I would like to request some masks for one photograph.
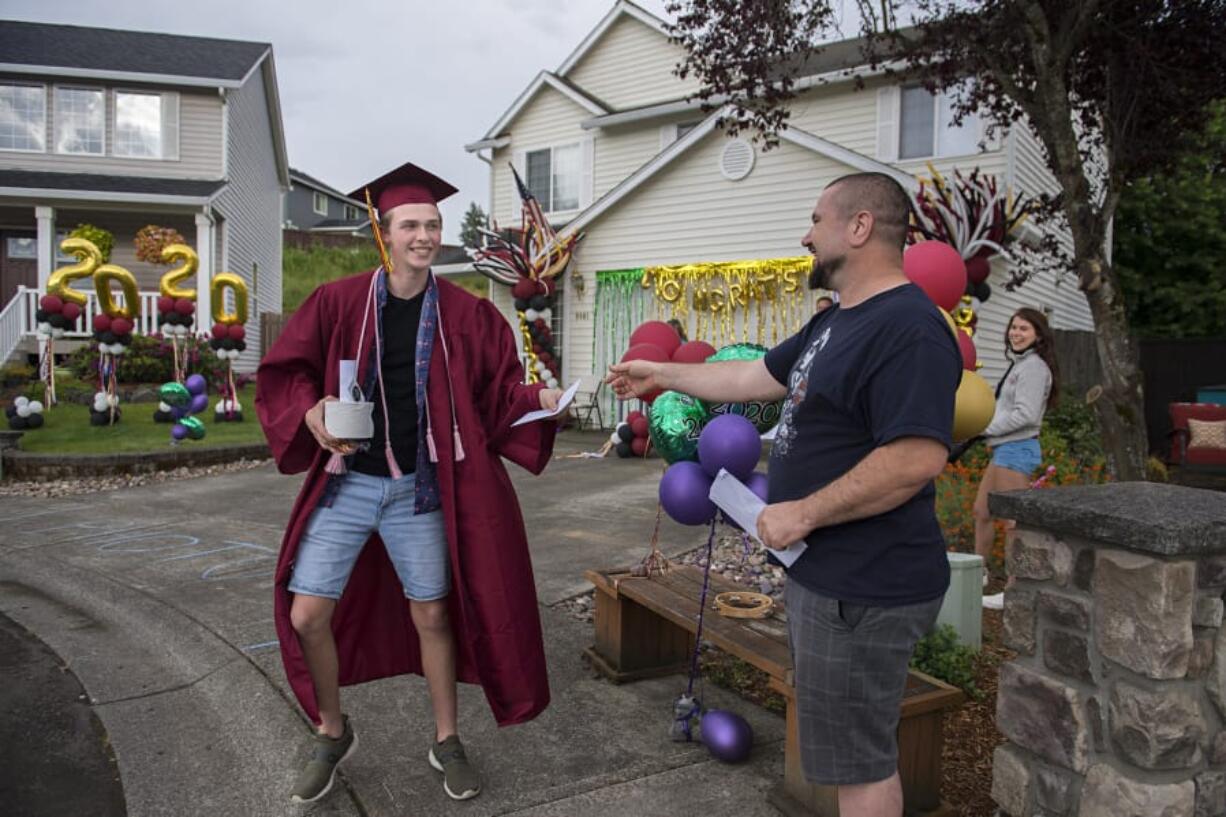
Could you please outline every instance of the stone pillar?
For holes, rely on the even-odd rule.
[[[1008,742],[995,750],[991,796],[1008,817],[1226,817],[1226,629],[1223,625],[1223,599],[1226,594],[1226,494],[1152,483],[1123,483],[999,494],[990,497],[992,515],[1018,521],[1006,544],[1007,569],[1016,582],[1005,596],[1004,639],[1020,656],[1000,669],[996,724]]]

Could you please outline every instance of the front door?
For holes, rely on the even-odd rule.
[[[0,309],[9,303],[21,285],[37,287],[37,248],[36,233],[31,231],[11,230],[0,230]]]

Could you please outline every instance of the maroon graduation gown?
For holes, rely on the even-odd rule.
[[[457,646],[457,679],[481,684],[499,726],[531,720],[548,705],[549,695],[537,598],[522,517],[502,456],[538,475],[550,459],[557,425],[546,420],[510,429],[510,423],[539,406],[540,384],[525,386],[512,331],[494,305],[440,279],[437,283],[442,338],[436,337],[429,369],[427,398],[438,456],[437,475],[452,568],[450,618]],[[298,544],[327,484],[327,456],[306,427],[303,416],[323,395],[338,395],[338,360],[349,358],[367,362],[374,317],[360,355],[356,350],[371,273],[363,273],[320,286],[291,318],[258,369],[256,407],[278,467],[284,473],[308,472],[283,540],[275,576],[275,621],[287,678],[308,716],[319,721],[314,689],[289,613],[292,595],[287,589]],[[419,643],[402,587],[377,533],[367,541],[331,620],[338,651],[341,686],[407,673],[422,674]],[[448,384],[453,392],[465,459],[455,461]],[[442,339],[448,344],[449,365],[445,365]]]

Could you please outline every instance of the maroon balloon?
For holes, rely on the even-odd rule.
[[[643,412],[635,410],[628,413],[625,418],[625,422],[632,426],[638,418],[645,418],[646,415]]]
[[[106,332],[111,330],[112,320],[107,314],[99,313],[93,316],[92,323],[94,331],[99,332]]]
[[[906,248],[903,258],[903,267],[905,276],[922,289],[934,303],[947,311],[954,310],[967,287],[967,267],[955,248],[940,241],[924,241]]]
[[[649,424],[647,418],[641,415],[629,423],[636,438],[646,439],[649,435]]]
[[[48,294],[43,296],[40,300],[40,307],[45,311],[49,313],[58,314],[62,311],[63,303],[62,299],[55,295]]]
[[[760,435],[752,422],[740,415],[726,414],[715,417],[704,427],[699,438],[698,447],[699,460],[705,472],[713,478],[723,468],[743,482],[752,473],[761,455],[762,443]]]
[[[704,362],[717,351],[714,347],[703,341],[696,340],[687,342],[678,347],[672,355],[671,361],[681,363],[700,363]]]
[[[159,313],[166,314],[174,311],[175,303],[175,299],[167,296],[160,296],[157,300],[157,309]]]
[[[971,258],[966,261],[967,276],[972,284],[978,284],[983,282],[989,277],[991,270],[990,264],[988,258],[978,255]]]
[[[632,345],[621,358],[622,362],[634,360],[644,360],[656,362],[668,362],[669,358],[668,354],[654,344],[642,343],[636,345]],[[650,404],[664,391],[658,389],[640,396],[643,401]]]
[[[243,340],[245,337],[245,329],[243,325],[239,324],[229,325],[227,331],[228,337],[233,340]]]
[[[631,442],[631,448],[634,455],[641,457],[645,454],[648,443],[646,436],[636,436]]]
[[[963,368],[972,371],[976,371],[977,357],[977,351],[972,339],[968,333],[960,329],[955,332],[962,357]]]
[[[224,324],[216,323],[211,328],[211,333],[214,339],[223,340],[228,337],[227,326]]]
[[[70,321],[76,321],[82,311],[81,306],[73,302],[64,302],[62,309],[62,315]]]
[[[512,294],[514,298],[521,299],[528,299],[538,293],[538,287],[536,283],[530,279],[526,278],[521,278],[512,286]]]
[[[127,335],[131,333],[133,329],[133,322],[129,319],[120,317],[118,318],[113,318],[111,324],[111,331],[120,336]]]
[[[660,321],[651,321],[641,324],[631,335],[629,341],[631,347],[641,344],[653,344],[665,352],[666,356],[665,360],[670,359],[672,355],[681,345],[681,338],[675,329],[667,323]]]
[[[195,304],[191,299],[181,298],[174,301],[173,310],[181,315],[190,315],[194,313],[195,309]]]
[[[682,525],[700,525],[708,523],[714,518],[717,508],[708,496],[712,481],[699,464],[689,461],[679,461],[669,467],[662,478],[659,489],[659,499],[664,510],[673,519]]]

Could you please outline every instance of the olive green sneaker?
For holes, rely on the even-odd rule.
[[[429,752],[428,759],[431,766],[444,775],[444,789],[447,795],[455,800],[467,800],[480,794],[480,779],[477,772],[467,759],[462,745],[458,737],[453,735],[433,745]]]
[[[328,793],[333,784],[337,767],[354,752],[358,744],[358,740],[347,716],[344,716],[344,730],[341,737],[333,738],[320,734],[315,734],[312,738],[312,755],[291,792],[291,801],[298,803],[315,802]]]

